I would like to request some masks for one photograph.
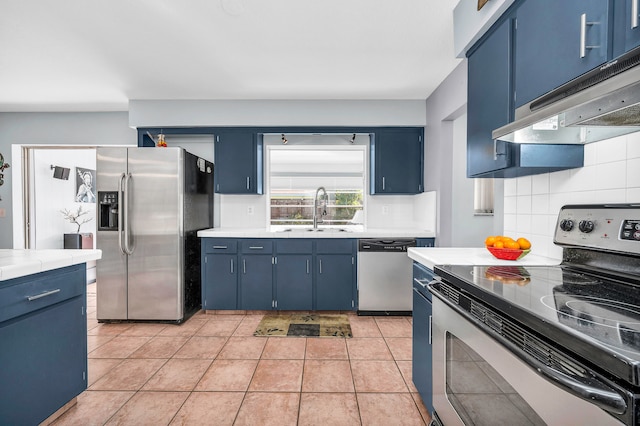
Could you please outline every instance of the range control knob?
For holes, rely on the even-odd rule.
[[[584,220],[580,221],[578,226],[580,231],[584,233],[589,233],[593,231],[594,227],[594,222],[589,220]]]
[[[573,230],[574,224],[573,220],[569,219],[563,219],[560,223],[560,229],[566,232]]]

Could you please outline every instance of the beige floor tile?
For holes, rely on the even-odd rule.
[[[333,338],[308,338],[307,341],[305,359],[348,359],[348,355],[346,341],[351,339]]]
[[[304,366],[302,392],[355,392],[354,387],[350,363],[346,360],[306,360]]]
[[[111,340],[116,337],[113,335],[87,335],[87,349],[88,353],[90,353],[99,347],[103,345]]]
[[[222,359],[259,359],[266,343],[266,339],[263,337],[230,337],[223,349],[220,351],[219,358]]]
[[[426,408],[426,407],[420,395],[417,392],[413,393],[412,391],[411,395],[413,398],[423,419],[423,421],[427,424],[429,424],[431,420],[430,410]]]
[[[409,393],[357,393],[358,404],[363,425],[372,426],[386,426],[390,425],[399,426],[421,426],[425,424],[412,397]]]
[[[134,323],[131,327],[124,331],[119,335],[124,336],[142,336],[151,337],[155,336],[170,325],[157,323]]]
[[[150,340],[150,337],[136,337],[116,336],[108,342],[100,346],[88,355],[89,358],[126,358]]]
[[[260,392],[248,392],[245,397],[238,413],[234,426],[295,426],[297,422],[300,394],[296,393]]]
[[[161,331],[158,335],[163,336],[192,336],[208,321],[202,317],[192,317],[185,322],[178,325],[173,324],[169,325]]]
[[[394,361],[376,361],[356,360],[351,362],[352,371],[356,392],[408,392],[408,389],[400,372]]]
[[[67,411],[52,424],[55,426],[101,426],[119,410],[134,394],[134,392],[128,391],[86,391],[78,396],[77,403]]]
[[[412,337],[389,337],[384,339],[385,340],[390,351],[393,357],[397,361],[406,361],[412,359]]]
[[[253,335],[261,320],[264,315],[247,315],[241,322],[236,329],[233,335],[235,337],[248,337]]]
[[[197,331],[196,336],[231,336],[234,332],[239,324],[240,324],[240,320],[234,319],[227,320],[215,319],[211,319],[207,318],[207,322]]]
[[[355,316],[357,317],[350,317],[350,323],[352,331],[353,337],[383,337],[373,317],[366,316],[362,317]]]
[[[246,391],[253,376],[259,360],[224,360],[216,359],[211,365],[194,389],[197,391]]]
[[[98,359],[88,358],[88,376],[87,385],[90,386],[110,371],[114,369],[117,365],[123,362],[123,359],[104,359],[96,358]]]
[[[413,382],[412,373],[412,360],[406,361],[395,361],[398,367],[410,392],[418,392]]]
[[[195,359],[169,359],[160,369],[142,388],[143,391],[192,391],[198,382],[211,364],[211,360]]]
[[[300,392],[302,380],[304,360],[259,360],[256,370],[249,386],[249,391],[289,392]]]
[[[208,425],[213,426],[232,426],[244,397],[244,392],[192,392],[171,423],[174,426]]]
[[[346,339],[347,346],[350,360],[393,360],[393,356],[389,350],[385,341],[383,338],[353,338],[351,339]]]
[[[105,425],[165,425],[171,421],[189,395],[189,392],[137,392]]]
[[[307,339],[305,338],[270,337],[268,337],[261,358],[264,359],[304,359]]]
[[[189,339],[189,337],[183,336],[155,336],[133,353],[129,358],[157,358],[164,359],[172,357]]]
[[[94,327],[88,331],[88,335],[118,335],[132,326],[131,324],[127,323],[99,323]],[[88,320],[88,324],[91,320]]]
[[[126,359],[105,375],[94,383],[89,389],[94,390],[139,390],[162,366],[168,360],[158,359]]]
[[[357,426],[361,424],[357,401],[355,393],[302,393],[301,396],[298,426]]]
[[[193,336],[174,354],[173,358],[185,358],[214,359],[218,354],[227,341],[227,337],[209,337]]]
[[[384,337],[412,337],[412,326],[406,317],[376,317],[376,322],[381,332]]]

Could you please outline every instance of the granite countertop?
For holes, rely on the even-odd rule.
[[[102,256],[102,250],[74,249],[52,249],[42,250],[0,249],[0,281],[7,280],[46,271],[100,259]]]
[[[405,228],[370,228],[365,230],[341,231],[340,228],[320,228],[324,231],[307,231],[308,228],[298,228],[288,232],[280,231],[274,231],[263,228],[248,229],[238,228],[213,228],[202,230],[197,233],[198,237],[223,238],[433,238],[436,236],[434,231]]]
[[[521,259],[513,261],[496,259],[486,248],[438,248],[427,247],[423,248],[408,248],[408,256],[412,259],[433,270],[434,266],[447,264],[456,265],[514,265],[531,266],[536,265],[540,266],[557,265],[561,263],[561,260],[538,255],[532,252]]]

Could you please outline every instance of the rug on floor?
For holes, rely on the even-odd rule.
[[[341,314],[267,314],[262,319],[254,333],[254,336],[316,337],[334,337],[351,338],[352,334],[348,316]]]

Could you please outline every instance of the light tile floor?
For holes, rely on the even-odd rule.
[[[353,339],[319,338],[254,337],[253,333],[263,314],[213,314],[200,312],[181,325],[155,324],[101,324],[96,321],[95,284],[88,287],[88,389],[78,397],[78,403],[53,424],[60,425],[296,425],[426,425],[430,418],[411,380],[411,317],[368,317],[350,316]]]

